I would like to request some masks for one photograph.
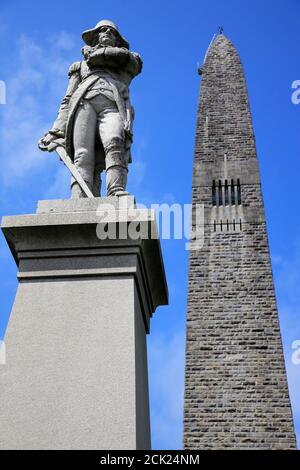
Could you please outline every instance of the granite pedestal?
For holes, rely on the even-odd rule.
[[[36,214],[3,217],[2,229],[17,263],[19,284],[5,339],[7,364],[0,366],[0,449],[150,449],[150,435],[146,336],[150,328],[150,319],[157,306],[167,304],[168,296],[163,264],[153,210],[136,210],[133,197],[125,196],[118,198],[101,198],[58,201],[39,201]],[[116,228],[117,239],[99,239],[106,232],[112,234]]]

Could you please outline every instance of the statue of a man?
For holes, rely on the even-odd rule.
[[[108,20],[102,20],[92,29],[86,31],[81,35],[86,45],[82,50],[84,61],[72,63],[69,69],[69,83],[66,94],[61,104],[57,118],[52,128],[39,142],[40,149],[52,151],[59,145],[63,146],[88,187],[96,197],[100,195],[101,187],[101,172],[106,169],[106,187],[108,196],[121,195],[126,189],[128,165],[131,161],[130,149],[132,141],[132,126],[134,115],[134,110],[130,103],[129,86],[132,79],[142,71],[142,60],[138,54],[129,51],[129,44],[120,34],[116,25]],[[85,197],[84,192],[72,176],[71,187],[72,197]]]

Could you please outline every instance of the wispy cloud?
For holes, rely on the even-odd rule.
[[[21,180],[25,177],[30,178],[32,171],[42,171],[46,161],[45,156],[37,149],[37,141],[53,123],[57,110],[67,84],[67,72],[69,64],[74,60],[75,52],[71,53],[74,43],[73,37],[64,32],[62,32],[54,37],[48,37],[42,44],[35,42],[32,38],[22,35],[18,40],[17,49],[18,53],[13,62],[7,65],[6,72],[7,103],[2,109],[2,117],[0,129],[1,155],[1,165],[2,169],[1,176],[2,184],[9,186],[15,184],[17,180]]]
[[[37,141],[52,125],[57,113],[60,102],[64,94],[67,84],[67,72],[70,64],[76,60],[80,60],[81,55],[74,37],[63,30],[59,33],[41,38],[41,42],[25,35],[20,36],[17,41],[17,54],[13,62],[7,63],[5,80],[7,92],[7,104],[3,106],[0,130],[1,163],[2,171],[0,177],[3,186],[8,188],[16,184],[22,185],[23,181],[30,179],[36,179],[40,173],[52,171],[54,173],[49,175],[50,185],[45,191],[45,197],[60,197],[63,193],[65,198],[69,193],[61,190],[61,185],[65,185],[67,181],[61,168],[52,166],[49,168],[47,156],[37,148]],[[142,187],[144,180],[147,166],[143,156],[146,144],[138,135],[133,148],[133,157],[134,163],[130,167],[129,181],[130,191],[134,194],[144,192]]]
[[[300,284],[300,236],[290,251],[294,256],[283,255],[272,256],[275,281],[280,319],[282,335],[284,347],[287,372],[291,400],[298,442],[300,446],[300,365],[296,365],[292,364],[292,355],[294,351],[291,344],[296,340],[300,340],[300,292],[299,288]]]

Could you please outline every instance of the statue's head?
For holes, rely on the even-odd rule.
[[[90,46],[94,47],[98,45],[108,46],[123,47],[129,49],[129,44],[122,36],[119,31],[117,26],[113,22],[109,20],[101,20],[94,28],[83,32],[82,37],[85,43]]]

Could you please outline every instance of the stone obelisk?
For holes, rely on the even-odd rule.
[[[2,229],[18,267],[18,288],[5,338],[7,364],[0,369],[0,449],[150,449],[149,409],[146,336],[150,329],[150,319],[157,306],[168,304],[168,295],[162,257],[153,210],[137,209],[134,198],[126,192],[128,165],[131,161],[132,124],[134,115],[129,96],[129,84],[142,70],[142,61],[139,54],[130,51],[129,44],[111,20],[101,20],[95,27],[83,32],[83,60],[73,63],[68,71],[69,84],[54,125],[39,142],[40,150],[55,151],[72,173],[71,200],[39,201],[36,213],[2,218]],[[100,198],[101,172],[105,169],[107,198]]]
[[[184,429],[184,448],[189,449],[294,449],[296,445],[274,289],[258,163],[250,110],[243,69],[236,49],[225,35],[219,34],[210,47],[203,67],[196,136],[193,178],[193,208],[194,214],[198,203],[204,205],[204,248],[190,252],[189,271],[186,350]]]

